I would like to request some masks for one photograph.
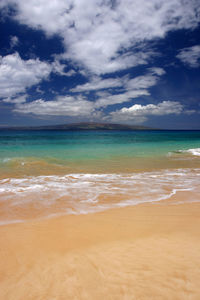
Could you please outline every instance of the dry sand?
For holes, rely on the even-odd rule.
[[[135,299],[147,300],[200,299],[200,203],[172,205],[165,203],[159,203],[111,210],[100,213],[75,216],[66,216],[53,219],[0,226],[0,255],[1,259],[0,274],[0,300],[32,300],[97,299]]]

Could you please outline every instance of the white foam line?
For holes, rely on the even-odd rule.
[[[152,203],[164,200],[169,199],[178,192],[190,191],[198,189],[199,183],[200,169],[177,169],[173,170],[164,170],[152,172],[147,172],[131,174],[70,174],[63,176],[44,176],[20,178],[9,178],[0,180],[0,187],[1,201],[7,201],[7,207],[11,212],[16,211],[16,206],[22,207],[28,203],[32,202],[37,209],[42,209],[46,208],[46,214],[48,214],[48,208],[56,204],[56,200],[62,199],[62,205],[58,213],[52,214],[56,216],[62,214],[75,214],[73,215],[92,213],[101,211],[117,207],[122,207],[136,205],[142,203]],[[0,225],[5,225],[9,223],[14,223],[23,222],[23,220],[0,221]],[[109,204],[109,196],[116,196],[113,202]],[[118,196],[122,199],[118,200]],[[108,199],[107,203],[105,199]]]
[[[180,150],[175,151],[174,153],[187,153],[191,154],[195,156],[200,156],[200,148],[192,148],[194,149]],[[173,152],[169,152],[167,155],[167,156],[171,156],[173,153]]]
[[[23,223],[26,221],[24,220],[6,220],[4,221],[0,221],[0,226],[5,226],[6,225],[19,223]]]

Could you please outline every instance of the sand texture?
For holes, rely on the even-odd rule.
[[[159,204],[139,205],[132,207],[109,210],[101,213],[75,216],[66,216],[52,219],[28,222],[19,224],[13,224],[0,227],[0,255],[1,259],[0,272],[0,300],[54,300],[83,299],[88,300],[105,299],[170,300],[177,299],[200,300],[200,203],[173,205],[166,203]]]

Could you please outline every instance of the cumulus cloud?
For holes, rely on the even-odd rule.
[[[19,94],[24,93],[26,89],[32,86],[37,84],[43,80],[47,79],[51,72],[53,72],[60,75],[69,77],[73,76],[77,73],[72,69],[66,72],[64,70],[66,66],[60,63],[57,59],[52,63],[43,62],[38,59],[23,60],[17,52],[6,56],[0,56],[0,98],[4,98],[4,102],[11,102],[15,103],[22,102],[22,97],[19,97]],[[18,41],[15,38],[14,41]]]
[[[123,113],[129,113],[132,115],[158,115],[175,114],[179,114],[183,111],[183,107],[181,103],[172,101],[163,101],[163,102],[156,104],[158,105],[152,104],[144,105],[136,104],[128,108],[122,108],[121,111]]]
[[[31,102],[22,103],[18,103],[15,108],[14,111],[20,113],[27,114],[29,113],[37,115],[62,116],[78,117],[82,117],[82,116],[86,117],[97,114],[95,111],[93,102],[84,99],[84,98],[80,97],[76,97],[76,98],[68,96],[58,96],[57,98],[51,101],[44,101],[43,99],[39,99],[35,101]]]
[[[96,74],[110,73],[142,64],[147,63],[153,53],[146,50],[146,43],[156,38],[163,38],[165,34],[171,30],[195,28],[198,25],[200,13],[199,0],[153,0],[149,1],[143,0],[118,0],[120,1],[89,0],[85,1],[81,0],[59,0],[55,1],[43,0],[31,0],[27,1],[21,0],[3,0],[1,6],[5,6],[9,4],[15,5],[16,10],[15,19],[24,24],[36,29],[41,29],[48,35],[59,34],[63,39],[66,50],[64,57],[72,60]]]
[[[0,55],[0,98],[11,98],[20,93],[25,92],[27,88],[38,83],[42,80],[48,77],[52,69],[50,65],[46,62],[42,62],[38,59],[22,60],[18,53],[14,53],[3,57]]]
[[[178,55],[177,56],[182,62],[192,68],[196,68],[200,66],[200,45],[196,45],[194,46],[182,49]]]
[[[146,121],[148,116],[161,116],[165,115],[174,114],[178,115],[182,113],[187,113],[185,114],[194,113],[194,111],[191,111],[185,110],[184,106],[179,102],[173,101],[164,101],[157,104],[151,104],[145,105],[135,104],[129,108],[125,107],[121,109],[110,113],[110,118],[114,121],[135,121],[139,123],[144,123],[142,122]]]

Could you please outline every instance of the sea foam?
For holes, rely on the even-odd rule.
[[[179,150],[174,153],[186,153],[191,154],[195,156],[200,156],[200,148],[192,148],[194,149],[183,150]]]
[[[200,156],[200,148],[197,148],[193,149],[188,149],[187,152],[193,154],[191,155]]]
[[[193,195],[198,191],[200,179],[200,169],[175,169],[171,170],[163,170],[151,172],[147,172],[127,174],[68,174],[64,176],[42,176],[19,178],[8,178],[0,180],[0,199],[1,203],[5,209],[1,214],[6,216],[6,220],[1,218],[0,222],[8,222],[8,210],[11,217],[10,221],[19,220],[25,220],[27,217],[27,210],[34,217],[47,217],[51,215],[64,214],[83,214],[101,211],[111,208],[128,206],[143,203],[161,201],[172,198],[177,192],[193,192]],[[197,201],[193,197],[189,197],[187,201]]]

